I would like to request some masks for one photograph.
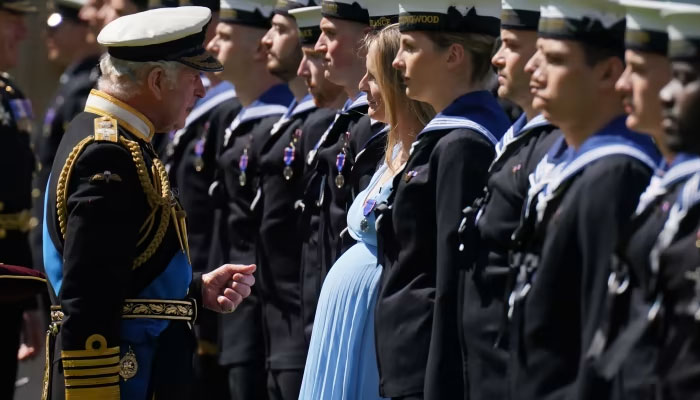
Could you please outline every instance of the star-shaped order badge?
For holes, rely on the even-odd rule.
[[[10,124],[11,118],[12,116],[9,111],[7,111],[0,103],[0,124],[5,126],[9,126]]]

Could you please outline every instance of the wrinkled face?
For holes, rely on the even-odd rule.
[[[666,57],[648,52],[641,52],[633,50],[627,50],[625,54],[626,68],[616,84],[616,90],[623,95],[623,104],[628,117],[625,124],[631,129],[643,133],[657,135],[662,132],[661,124],[662,120],[662,106],[659,93],[664,86],[669,82],[671,75],[670,63]]]
[[[162,86],[162,97],[161,101],[163,105],[162,109],[164,113],[163,120],[156,128],[158,132],[168,132],[183,128],[187,117],[194,107],[196,100],[205,96],[205,90],[198,71],[192,68],[184,66],[178,69],[176,81],[172,88],[167,81]]]
[[[672,150],[700,154],[700,114],[697,110],[700,110],[700,61],[691,62],[681,61],[672,61],[672,79],[662,90],[660,95],[663,106],[663,116],[662,125],[665,132],[668,136],[669,146]]]
[[[392,65],[401,72],[406,86],[406,94],[409,98],[433,104],[432,99],[432,87],[435,82],[436,77],[440,77],[440,71],[444,71],[444,52],[438,50],[434,44],[425,33],[418,31],[412,31],[401,34],[400,47]]]
[[[537,43],[537,53],[527,62],[526,71],[531,74],[530,87],[533,98],[532,106],[555,125],[565,124],[585,117],[590,104],[594,103],[597,93],[596,87],[597,82],[593,69],[586,64],[583,48],[577,42],[544,38],[538,38]]]
[[[19,48],[20,44],[26,37],[27,30],[25,24],[23,15],[11,13],[6,11],[0,10],[0,71],[4,71],[12,68],[17,65],[19,57]]]
[[[303,56],[298,69],[297,74],[304,79],[308,87],[309,92],[312,96],[317,107],[330,107],[334,101],[341,95],[343,88],[330,82],[325,76],[323,65],[324,61],[325,53],[316,51],[311,46],[303,48]]]
[[[92,33],[96,37],[104,26],[105,24],[102,18],[101,10],[105,4],[105,0],[87,0],[85,4],[81,8],[79,14],[79,18],[87,23]]]
[[[48,28],[46,37],[47,55],[49,60],[63,66],[68,66],[73,60],[73,55],[82,47],[86,45],[87,31],[87,25],[83,23],[79,23],[69,20],[64,20],[62,23],[54,28]]]
[[[355,85],[358,81],[352,82],[352,77],[356,75],[358,71],[364,68],[364,61],[358,56],[359,52],[358,45],[364,34],[364,27],[360,24],[353,22],[332,18],[327,18],[323,17],[321,21],[320,26],[322,32],[315,46],[315,50],[324,53],[324,65],[326,78],[338,85],[346,87]]]
[[[537,32],[528,30],[517,30],[501,29],[501,36],[502,42],[499,49],[492,59],[492,63],[497,70],[498,76],[498,95],[499,97],[508,99],[522,106],[530,107],[532,99],[530,92],[529,84],[531,76],[525,70],[525,66],[536,50]]]
[[[388,122],[386,115],[385,108],[380,89],[376,77],[377,76],[379,67],[376,62],[379,56],[376,44],[373,44],[369,47],[366,59],[366,65],[367,71],[361,82],[360,81],[359,89],[367,94],[367,99],[369,104],[368,113],[371,118],[383,122]]]
[[[285,81],[290,81],[295,77],[302,55],[297,26],[294,18],[275,13],[271,22],[271,27],[261,41],[267,53],[267,68],[271,73]]]

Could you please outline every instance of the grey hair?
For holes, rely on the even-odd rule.
[[[130,98],[135,94],[139,93],[149,72],[154,68],[159,67],[165,71],[166,82],[173,88],[177,85],[178,70],[185,66],[180,63],[175,61],[138,62],[128,61],[112,57],[107,53],[100,58],[99,64],[101,75],[98,81],[98,89],[126,100]]]

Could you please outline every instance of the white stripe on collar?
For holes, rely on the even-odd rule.
[[[224,139],[224,146],[227,146],[233,132],[243,123],[254,120],[261,119],[266,117],[284,114],[288,108],[282,105],[270,104],[265,104],[242,109],[233,121],[228,129],[226,129]]]
[[[312,97],[311,98],[296,105],[292,111],[288,115],[289,109],[285,113],[276,123],[275,123],[270,131],[270,135],[273,136],[279,132],[288,122],[292,120],[295,116],[307,111],[311,110],[317,107]]]
[[[356,99],[346,108],[342,111],[349,111],[354,109],[357,108],[368,105],[367,94],[363,93]]]
[[[205,114],[217,106],[228,100],[236,98],[236,93],[234,89],[229,89],[213,97],[194,109],[187,117],[184,127],[176,132],[173,140],[173,144],[177,145],[182,136],[190,125]]]
[[[535,128],[550,125],[550,122],[541,114],[539,114],[529,121],[517,132],[514,131],[514,125],[512,125],[497,144],[496,147],[496,156],[492,164],[499,160],[506,151],[510,145],[517,142],[523,138],[528,137],[527,133],[531,132]]]
[[[122,125],[134,134],[146,141],[150,142],[155,132],[154,126],[144,115],[127,104],[106,93],[93,89],[88,97],[85,107],[85,111],[100,115],[113,117]]]
[[[461,117],[448,117],[441,116],[432,119],[424,128],[420,133],[419,136],[425,133],[438,130],[464,129],[468,129],[476,131],[484,135],[494,146],[497,142],[497,140],[490,131],[483,126],[469,119]]]
[[[644,212],[649,205],[657,198],[666,194],[669,187],[680,180],[700,171],[700,159],[694,158],[680,163],[671,167],[662,177],[655,175],[652,177],[650,183],[645,191],[641,196],[635,214],[639,215]]]

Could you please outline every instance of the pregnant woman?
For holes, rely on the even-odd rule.
[[[433,116],[435,112],[427,104],[408,99],[399,73],[391,65],[399,47],[400,34],[396,25],[392,25],[378,32],[370,34],[365,41],[367,72],[360,84],[360,89],[368,94],[369,114],[373,119],[387,123],[389,131],[385,161],[377,170],[367,188],[358,194],[347,215],[348,232],[357,242],[341,256],[331,269],[323,285],[315,318],[313,331],[305,368],[300,399],[350,399],[366,400],[379,399],[379,382],[374,342],[374,313],[381,267],[377,262],[377,240],[373,210],[375,205],[385,201],[391,192],[391,183],[395,174],[402,169],[416,135]]]

